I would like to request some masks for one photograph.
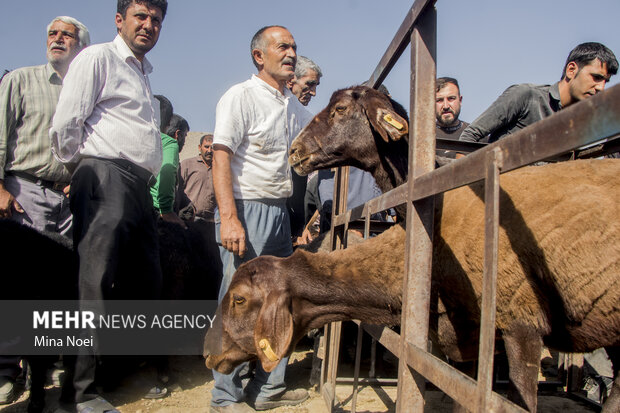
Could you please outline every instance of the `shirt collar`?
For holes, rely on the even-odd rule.
[[[286,99],[290,98],[291,92],[286,88],[285,87],[284,94],[280,93],[279,90],[278,90],[261,79],[257,76],[253,74],[251,78],[251,80],[259,86],[264,88],[265,89],[271,94],[272,94],[276,97],[278,97]]]
[[[127,61],[127,59],[132,59],[136,63],[141,66],[144,74],[147,75],[153,71],[153,67],[145,56],[141,62],[137,59],[131,50],[120,35],[118,33],[113,42],[119,54],[124,61]]]
[[[53,84],[62,84],[62,79],[56,72],[50,63],[48,62],[45,66],[45,70],[48,81]]]
[[[558,102],[558,105],[561,109],[560,97],[559,86],[559,82],[557,82],[550,86],[549,90],[549,94],[552,99]]]
[[[461,128],[462,124],[462,121],[459,119],[457,124],[453,126],[446,127],[442,126],[438,123],[436,123],[436,128],[444,131],[447,133],[452,133],[456,131]]]
[[[212,167],[212,163],[211,166],[207,165],[206,162],[204,162],[201,155],[199,154],[196,158],[196,162],[197,162],[204,165],[205,166],[209,169],[213,168]]]

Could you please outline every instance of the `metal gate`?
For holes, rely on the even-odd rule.
[[[526,411],[491,390],[495,336],[497,258],[499,214],[499,184],[500,174],[534,162],[545,160],[570,151],[588,157],[620,150],[620,84],[582,103],[573,105],[539,122],[439,169],[434,169],[436,141],[435,137],[436,21],[435,0],[416,0],[411,8],[368,82],[373,87],[378,88],[407,47],[411,45],[409,152],[409,169],[408,182],[352,210],[347,210],[348,168],[340,168],[336,174],[332,220],[332,248],[337,249],[346,245],[346,233],[351,221],[365,219],[364,230],[366,238],[370,230],[370,215],[406,203],[407,209],[403,305],[400,335],[386,327],[367,325],[360,321],[352,403],[355,412],[359,366],[359,350],[362,328],[399,358],[396,412],[423,412],[426,379],[431,382],[463,407],[475,412],[523,412]],[[485,251],[478,372],[476,381],[427,352],[431,274],[434,195],[481,180],[485,180]],[[325,342],[322,347],[321,392],[330,411],[334,408],[341,325],[338,321],[325,328]],[[575,149],[597,142],[597,146],[581,151]]]

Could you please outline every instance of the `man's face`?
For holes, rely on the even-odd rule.
[[[458,88],[453,83],[445,83],[447,84],[436,93],[436,104],[435,106],[437,122],[439,125],[444,127],[453,126],[458,120],[461,109],[462,96],[460,96]]]
[[[265,47],[265,51],[255,50],[254,55],[257,59],[257,63],[263,65],[263,71],[279,83],[285,85],[287,81],[293,79],[297,55],[296,54],[296,45],[293,37],[288,30],[278,27],[274,27],[266,30],[263,34]]]
[[[316,71],[309,69],[306,73],[306,75],[298,79],[294,77],[291,91],[298,99],[302,105],[307,106],[310,101],[312,97],[316,95],[316,88],[320,83],[320,79]]]
[[[163,19],[161,10],[148,4],[138,4],[134,2],[128,8],[124,17],[118,12],[115,18],[116,25],[122,38],[135,55],[137,59],[141,61],[145,54],[153,48],[157,42],[159,35]]]
[[[79,45],[78,32],[77,28],[73,25],[57,20],[52,23],[48,32],[47,41],[47,58],[49,62],[53,64],[68,65],[79,52],[81,49]]]
[[[199,146],[200,155],[205,162],[209,164],[211,163],[213,156],[213,142],[212,138],[205,138]]]
[[[568,80],[570,100],[568,104],[574,103],[592,96],[604,90],[606,84],[610,77],[607,69],[607,65],[596,58],[595,60],[579,69],[576,63],[571,62],[567,65],[566,74],[566,79]]]

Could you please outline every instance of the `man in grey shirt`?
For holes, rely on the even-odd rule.
[[[6,218],[41,231],[56,232],[71,237],[72,218],[69,208],[69,202],[63,192],[70,180],[70,174],[63,165],[54,159],[51,152],[48,134],[64,78],[70,63],[79,52],[90,44],[88,28],[74,18],[66,16],[60,16],[53,19],[47,27],[47,64],[16,69],[3,78],[0,88],[0,218]],[[18,356],[0,356],[0,404],[10,403],[15,397],[14,382],[21,369]],[[20,274],[5,274],[14,278]]]
[[[604,89],[611,76],[616,74],[618,69],[618,62],[612,51],[600,43],[589,42],[578,45],[571,51],[565,64],[561,80],[553,85],[544,85],[522,84],[511,86],[481,115],[468,126],[460,136],[460,140],[474,142],[478,142],[489,134],[489,142],[493,142],[508,135],[516,132],[556,112],[565,107],[594,95]]]
[[[49,130],[65,75],[72,60],[82,49],[90,44],[89,30],[76,19],[66,16],[58,16],[47,26],[47,64],[20,68],[6,75],[0,88],[0,218],[8,218],[37,229],[60,233],[70,237],[71,219],[68,202],[62,191],[70,181],[70,174],[62,164],[54,159],[50,150]]]

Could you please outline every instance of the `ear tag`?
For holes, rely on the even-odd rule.
[[[386,114],[383,118],[385,121],[400,131],[403,130],[404,126],[403,124],[395,120],[390,114]]]
[[[264,338],[259,341],[259,346],[269,360],[274,362],[280,360],[272,349],[268,340]]]

